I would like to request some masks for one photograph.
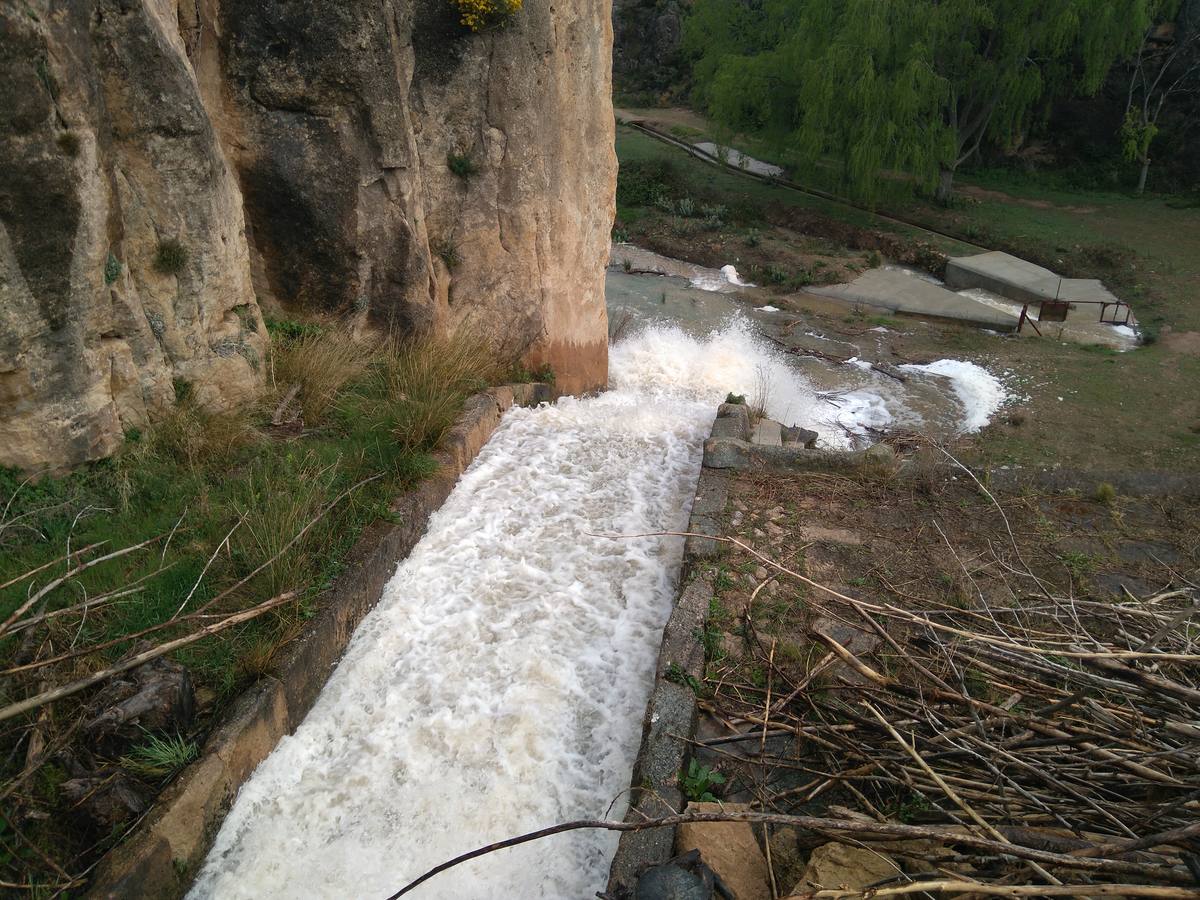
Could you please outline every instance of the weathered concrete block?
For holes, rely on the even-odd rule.
[[[761,419],[755,426],[751,440],[756,445],[777,447],[782,446],[782,427],[780,423],[769,419]]]
[[[819,436],[817,432],[812,430],[793,426],[787,426],[782,429],[782,440],[784,446],[795,445],[809,449],[814,449]]]
[[[712,427],[711,437],[727,437],[746,441],[750,435],[749,410],[744,404],[730,404],[726,403],[720,405]]]
[[[712,587],[705,581],[699,578],[693,578],[684,589],[665,627],[658,662],[658,677],[664,677],[673,663],[689,675],[698,678],[704,674],[704,652],[702,644],[696,638],[696,632],[705,626],[713,594]]]
[[[676,832],[673,826],[623,833],[611,865],[608,889],[610,893],[632,888],[639,873],[648,866],[659,864],[673,856]],[[659,818],[675,814],[683,807],[683,795],[677,788],[663,787],[651,792],[634,789],[638,799],[631,807],[626,817],[626,821],[641,821],[647,818]]]
[[[714,437],[706,441],[704,446],[703,463],[704,467],[719,469],[743,469],[749,466],[750,458],[750,444],[744,440],[729,438]]]

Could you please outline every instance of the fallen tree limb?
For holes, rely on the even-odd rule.
[[[0,722],[48,703],[62,699],[103,681],[117,674],[137,667],[151,660],[236,625],[248,621],[293,599],[296,595],[296,591],[289,591],[248,610],[230,615],[222,620],[183,637],[162,644],[66,685],[46,691],[0,709]]]
[[[967,880],[937,879],[887,887],[847,890],[826,889],[790,895],[784,900],[848,900],[852,898],[875,898],[931,892],[958,892],[1009,897],[1047,896],[1064,897],[1111,897],[1134,896],[1170,900],[1200,897],[1200,888],[1151,886],[1134,884],[1027,885],[1000,885]]]
[[[524,834],[483,846],[435,866],[386,899],[397,900],[424,882],[449,869],[493,852],[573,830],[594,829],[628,832],[693,823],[716,822],[741,822],[789,826],[826,833],[851,835],[861,840],[870,838],[935,840],[940,843],[966,846],[993,854],[1088,872],[1133,875],[1177,885],[1191,885],[1195,883],[1187,872],[1179,868],[1118,860],[1083,857],[1035,849],[960,832],[950,833],[935,828],[869,821],[801,816],[745,811],[725,810],[720,812],[690,813],[639,821],[575,820]],[[1200,897],[1200,890],[1191,887],[1191,893],[1176,893],[1157,895],[1167,897]],[[1057,886],[1039,885],[1033,893],[1052,890]]]

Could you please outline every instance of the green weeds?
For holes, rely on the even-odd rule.
[[[680,784],[686,797],[693,802],[715,802],[716,798],[712,792],[713,788],[724,784],[726,780],[725,776],[716,770],[701,764],[694,758],[689,761],[687,772],[680,777]]]

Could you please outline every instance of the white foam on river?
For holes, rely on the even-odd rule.
[[[821,400],[782,359],[754,340],[746,323],[735,323],[703,340],[668,326],[653,326],[612,348],[611,390],[599,396],[510,411],[385,589],[302,725],[276,748],[242,788],[191,893],[191,898],[383,898],[438,863],[480,845],[568,819],[601,816],[628,785],[663,624],[669,612],[682,545],[678,538],[605,539],[590,534],[678,530],[685,525],[705,439],[717,404],[729,391],[752,396],[760,382],[770,386],[769,414],[818,429],[827,445],[845,445],[837,408]],[[411,894],[415,898],[584,898],[603,888],[616,834],[582,830],[500,852],[440,875]]]
[[[964,413],[960,431],[967,433],[977,432],[986,425],[1005,402],[1009,400],[1009,395],[1001,381],[981,366],[971,362],[949,359],[943,359],[926,365],[908,364],[899,366],[902,370],[915,373],[922,372],[942,376],[950,380],[951,386],[963,407]]]

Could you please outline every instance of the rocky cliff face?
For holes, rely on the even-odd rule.
[[[356,315],[365,325],[414,333],[465,327],[486,333],[499,347],[553,367],[563,391],[587,391],[605,384],[607,335],[602,289],[615,182],[610,86],[611,27],[608,0],[531,1],[505,28],[477,34],[463,28],[446,0],[319,0],[298,5],[244,0],[96,0],[69,4],[0,2],[0,464],[59,467],[111,453],[125,429],[152,421],[186,380],[198,400],[216,409],[246,401],[259,390],[266,341],[259,307]]]
[[[257,391],[266,338],[251,283],[238,188],[206,114],[169,3],[6,3],[0,4],[0,463],[31,470],[54,469],[112,453],[126,429],[144,424],[172,402],[185,381],[198,399],[216,409],[245,401]]]
[[[682,0],[614,0],[613,16],[614,34],[613,70],[618,89],[628,95],[641,95],[636,102],[676,102],[685,90],[687,78],[687,68],[680,56],[684,12],[687,6]]]

